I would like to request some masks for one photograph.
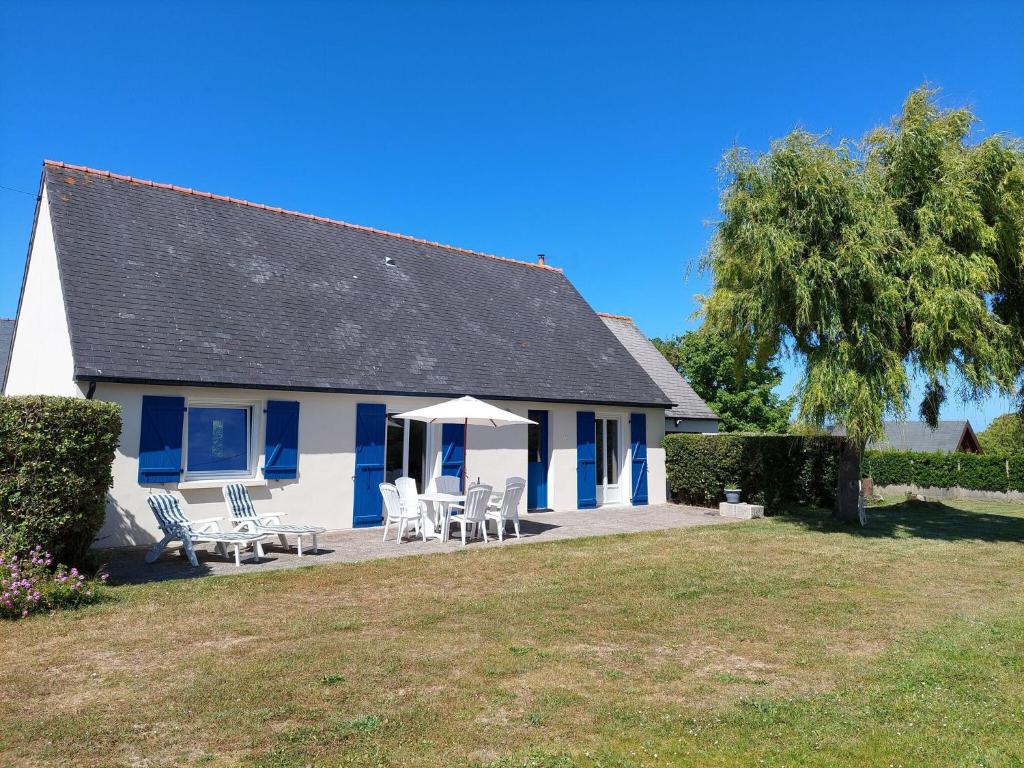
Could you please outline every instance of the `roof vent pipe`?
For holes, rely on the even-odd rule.
[[[545,254],[538,254],[537,257],[537,264],[540,266],[545,266]]]

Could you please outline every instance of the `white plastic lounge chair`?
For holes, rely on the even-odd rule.
[[[467,540],[467,528],[473,526],[474,530],[479,529],[482,533],[483,541],[487,543],[486,514],[492,491],[492,486],[481,484],[473,484],[467,489],[465,505],[452,505],[453,510],[457,509],[464,510],[463,514],[453,515],[449,518],[450,522],[460,524],[462,543],[465,547]]]
[[[383,498],[385,510],[385,518],[384,531],[382,540],[386,541],[388,530],[392,524],[398,524],[398,533],[396,541],[401,542],[408,523],[413,522],[418,523],[421,517],[420,512],[416,507],[408,508],[402,501],[396,485],[388,483],[380,483],[379,488]],[[426,540],[425,531],[421,525],[419,529],[424,541]]]
[[[244,485],[237,483],[224,486],[223,495],[229,511],[230,520],[235,530],[262,534],[277,535],[283,547],[288,548],[287,533],[296,536],[296,548],[299,557],[303,556],[302,536],[312,536],[313,549],[314,553],[319,552],[317,536],[327,531],[324,527],[300,524],[282,524],[280,518],[287,513],[258,514]]]
[[[508,521],[512,521],[517,538],[521,538],[518,508],[527,483],[523,478],[513,477],[506,480],[505,490],[498,505],[491,504],[486,513],[486,521],[494,521],[499,541],[503,541],[503,537]]]
[[[169,543],[176,540],[181,541],[186,555],[193,566],[199,566],[194,547],[195,543],[214,543],[228,559],[228,546],[233,547],[236,567],[241,563],[240,548],[252,546],[254,559],[258,562],[262,553],[259,542],[265,536],[257,533],[227,532],[220,530],[220,517],[190,520],[183,513],[176,497],[168,493],[149,495],[147,501],[156,518],[164,537],[152,547],[145,557],[147,563],[153,563]]]

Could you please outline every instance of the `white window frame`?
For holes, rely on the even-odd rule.
[[[624,419],[622,414],[612,413],[595,413],[595,426],[599,421],[614,422],[616,426],[618,451],[617,483],[610,485],[603,483],[604,478],[597,478],[597,500],[598,506],[619,506],[628,503],[628,497],[624,500],[624,488],[630,485],[624,486],[624,475],[629,447],[623,443],[624,433]],[[614,489],[617,495],[617,499],[608,499],[606,491],[607,487]],[[605,476],[607,476],[607,440],[604,441],[605,455],[602,462],[605,466]],[[595,434],[595,451],[597,446],[596,433]]]
[[[183,430],[182,446],[183,478],[184,482],[211,480],[248,480],[256,478],[262,462],[263,451],[256,436],[262,433],[261,427],[265,402],[256,400],[222,399],[203,397],[205,398],[186,399],[186,409]],[[192,408],[227,408],[248,409],[250,416],[249,421],[247,455],[248,469],[231,471],[188,471],[189,417]]]
[[[423,467],[425,476],[423,480],[425,490],[435,475],[429,468],[434,464],[431,460],[433,444],[433,431],[428,427],[433,426],[429,423],[425,425]],[[409,468],[410,438],[411,433],[410,426],[411,419],[402,419],[403,425],[402,476],[408,476]],[[391,412],[386,405],[385,410],[386,420],[391,418]],[[387,455],[387,428],[385,434],[385,464]]]

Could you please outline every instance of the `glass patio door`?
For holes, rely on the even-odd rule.
[[[620,484],[621,468],[621,457],[620,422],[619,418],[597,417],[595,421],[596,439],[595,443],[596,455],[597,505],[621,503],[622,499]]]
[[[401,420],[394,418],[396,414],[390,413],[387,416],[385,474],[386,482],[393,483],[398,477],[409,476],[416,480],[418,492],[424,492],[426,483],[427,430],[425,423],[413,420]]]

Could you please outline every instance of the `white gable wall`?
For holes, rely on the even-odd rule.
[[[81,390],[74,380],[74,369],[70,336],[61,283],[46,191],[44,187],[29,257],[25,282],[18,313],[5,390],[6,395],[43,394],[51,395],[82,396]]]

